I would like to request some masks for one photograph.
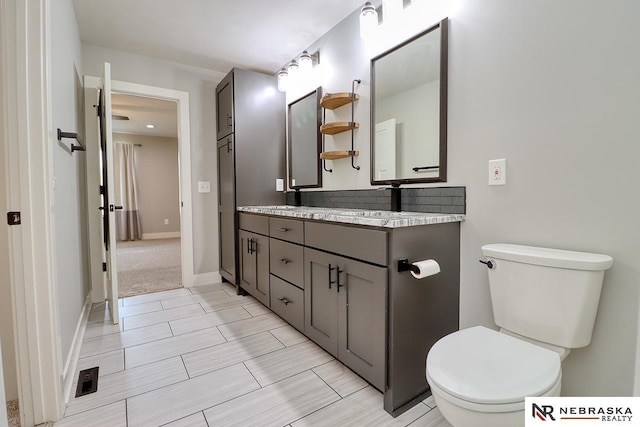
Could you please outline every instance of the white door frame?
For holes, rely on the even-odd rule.
[[[112,93],[116,93],[147,97],[177,102],[178,126],[179,178],[180,182],[179,191],[182,204],[180,218],[181,249],[182,283],[186,288],[194,285],[192,201],[189,108],[189,92],[144,85],[116,80],[112,80]],[[107,297],[103,279],[96,284],[92,281],[92,298],[93,302],[102,301]],[[85,89],[102,87],[101,78],[85,76]],[[88,163],[87,171],[88,177],[88,182],[98,182],[100,172],[99,168],[91,168]],[[93,239],[90,243],[92,253],[96,251],[102,251],[102,240]],[[99,155],[98,146],[87,139],[88,150],[90,145],[95,145],[86,155],[93,157]],[[88,188],[90,198],[95,198],[95,188]],[[89,212],[96,212],[95,218],[98,217],[97,204],[94,211],[89,205]],[[101,223],[92,225],[94,227],[101,227]],[[92,160],[91,164],[97,164],[97,160]],[[89,125],[87,124],[87,135],[89,135]],[[90,235],[96,235],[90,231]]]
[[[20,1],[0,0],[0,53],[2,60],[0,103],[2,122],[0,137],[5,144],[0,144],[5,151],[6,164],[2,165],[4,188],[0,189],[0,197],[6,197],[8,209],[22,213],[21,225],[9,226],[10,264],[10,280],[14,313],[13,322],[16,345],[17,373],[22,425],[32,425],[61,418],[64,411],[62,384],[62,358],[60,346],[56,296],[53,221],[53,160],[52,151],[56,138],[51,117],[50,59],[49,34],[50,21],[49,0]]]

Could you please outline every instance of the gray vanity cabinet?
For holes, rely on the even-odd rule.
[[[230,242],[227,244],[222,244],[220,248],[220,271],[226,275],[227,279],[233,282],[235,278],[236,264],[236,249],[233,243],[235,239],[236,225],[235,202],[235,187],[234,182],[235,170],[235,166],[233,150],[233,135],[229,135],[217,142],[218,166],[218,192],[219,196],[218,209],[218,215],[220,238],[220,242]]]
[[[269,236],[259,233],[268,230],[268,222],[266,217],[259,217],[242,215],[240,218],[239,243],[239,264],[240,286],[269,308],[270,305],[269,248]]]
[[[384,390],[386,315],[387,269],[309,248],[305,248],[305,334],[380,390]]]
[[[216,115],[217,137],[218,140],[232,133],[233,133],[234,118],[233,115],[233,79],[234,75],[233,72],[227,75],[218,85],[216,89],[216,97],[217,111]]]

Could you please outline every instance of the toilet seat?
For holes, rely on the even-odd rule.
[[[526,396],[541,396],[551,394],[560,387],[561,377],[560,355],[552,351],[484,327],[474,327],[453,333],[439,340],[430,350],[427,359],[427,378],[430,385],[438,389],[444,397],[461,406],[473,406],[475,410],[491,412],[504,412],[522,409]]]

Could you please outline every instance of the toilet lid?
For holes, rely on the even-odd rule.
[[[459,331],[442,338],[430,350],[427,359],[427,370],[430,380],[444,391],[454,396],[467,401],[484,404],[499,404],[519,402],[528,396],[540,396],[549,391],[559,378],[561,373],[560,355],[552,351],[481,326]]]

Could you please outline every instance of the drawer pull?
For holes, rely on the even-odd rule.
[[[286,232],[290,230],[288,228],[280,227],[282,228],[278,228],[277,231],[282,232]]]
[[[280,260],[280,262],[286,265],[287,264],[291,262],[291,261],[285,258],[284,258]]]
[[[328,288],[331,289],[331,285],[336,282],[334,281],[332,281],[331,274],[334,269],[335,271],[335,269],[330,263],[328,266]]]
[[[290,303],[292,302],[285,297],[282,297],[277,299],[286,305],[285,306],[289,304]]]
[[[337,268],[337,291],[339,294],[341,286],[342,287],[346,285],[340,285],[340,274],[344,272],[346,270],[340,270],[338,266]]]

